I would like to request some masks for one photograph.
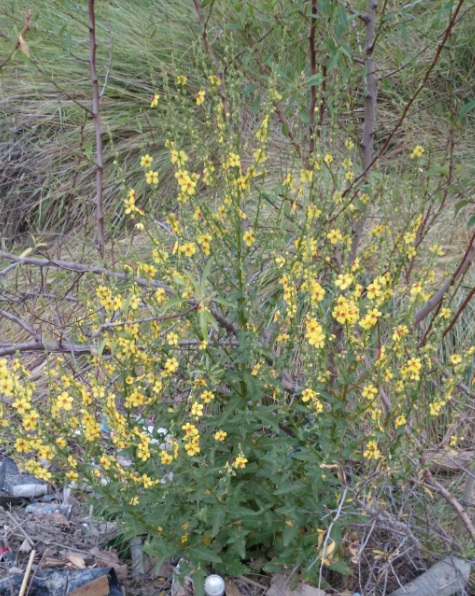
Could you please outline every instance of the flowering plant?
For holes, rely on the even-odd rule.
[[[349,574],[348,557],[341,545],[352,522],[361,519],[378,483],[398,482],[415,475],[428,424],[449,408],[453,396],[462,399],[474,348],[468,344],[454,353],[442,354],[441,345],[451,317],[452,283],[437,293],[435,264],[443,248],[432,239],[428,211],[430,181],[414,174],[395,189],[388,180],[370,176],[371,161],[357,171],[358,150],[352,139],[325,141],[313,130],[311,149],[306,155],[296,149],[284,164],[274,152],[270,140],[280,118],[285,87],[276,74],[269,78],[267,92],[251,135],[242,135],[238,91],[222,74],[214,70],[193,89],[184,74],[166,84],[170,92],[152,96],[150,117],[165,131],[175,186],[173,196],[160,196],[160,173],[152,150],[139,156],[147,191],[124,190],[123,207],[134,234],[147,239],[146,257],[133,256],[119,270],[89,270],[91,276],[102,274],[93,296],[82,296],[85,315],[73,325],[74,354],[91,352],[87,366],[71,375],[69,355],[57,359],[46,375],[46,399],[37,400],[35,384],[19,359],[0,361],[3,423],[29,471],[46,480],[59,476],[75,484],[92,483],[108,515],[117,518],[130,536],[145,535],[145,549],[159,561],[170,556],[184,557],[182,569],[201,577],[210,562],[219,573],[242,574],[256,555],[265,554],[264,572],[298,567],[306,579],[320,580],[325,567]],[[416,198],[403,218],[393,217],[399,207],[372,209],[378,197],[398,193]],[[188,147],[181,143],[183,107],[198,113],[207,134],[190,128]],[[424,148],[418,144],[409,151],[405,167],[426,169]],[[455,429],[446,440],[453,446],[459,441]],[[7,405],[14,411],[14,424],[8,424]],[[144,205],[163,205],[152,211]]]

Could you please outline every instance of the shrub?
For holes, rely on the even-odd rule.
[[[132,228],[131,246],[139,235],[148,237],[150,249],[145,259],[124,258],[121,269],[84,268],[87,277],[101,276],[94,295],[78,294],[86,312],[67,332],[68,342],[57,344],[56,351],[71,351],[48,368],[42,397],[21,360],[1,360],[0,377],[4,400],[2,421],[26,469],[47,480],[59,477],[80,486],[90,482],[104,511],[122,524],[125,534],[146,536],[145,549],[159,561],[171,556],[183,557],[182,570],[202,579],[207,563],[223,574],[244,574],[250,559],[265,552],[264,572],[297,567],[305,578],[321,584],[324,568],[349,574],[349,556],[342,544],[353,522],[364,520],[368,505],[383,485],[419,482],[436,489],[426,468],[420,468],[420,457],[427,445],[426,428],[456,401],[463,401],[474,348],[468,345],[453,354],[440,350],[451,321],[460,315],[449,307],[466,259],[441,292],[437,291],[435,264],[443,249],[431,236],[432,196],[438,189],[440,173],[430,173],[428,150],[414,145],[404,159],[404,179],[360,174],[358,149],[352,140],[325,142],[313,131],[313,150],[307,156],[296,152],[284,163],[269,152],[269,134],[276,124],[285,86],[277,72],[272,73],[253,134],[242,137],[239,74],[231,68],[224,77],[208,66],[198,91],[191,91],[185,74],[164,82],[165,95],[153,97],[149,120],[166,133],[170,164],[175,169],[175,197],[161,197],[155,155],[140,155],[147,193],[124,190],[124,214]],[[457,445],[457,432],[447,430],[444,444]],[[193,143],[186,153],[180,142],[185,129]],[[385,204],[379,197],[391,197],[392,213],[376,206]],[[197,113],[207,132],[192,127]],[[48,265],[67,269],[73,266],[52,262]],[[81,353],[92,354],[85,365]],[[405,217],[393,215],[404,207]],[[26,265],[39,263],[19,258]]]

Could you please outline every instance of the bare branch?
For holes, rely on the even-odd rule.
[[[371,169],[374,164],[379,160],[386,150],[392,139],[404,122],[413,104],[425,87],[431,74],[438,62],[442,52],[448,41],[453,28],[457,22],[459,13],[465,0],[459,0],[457,5],[444,33],[442,40],[439,44],[433,59],[426,72],[419,87],[408,101],[400,117],[388,135],[379,152],[375,155],[362,173],[354,179],[352,183],[343,193],[343,198],[354,188],[356,184],[366,177],[367,171]]]
[[[316,46],[315,41],[317,9],[317,0],[312,0],[312,4],[309,40],[310,52],[310,77],[316,77]],[[312,84],[310,88],[309,122],[309,132],[310,136],[309,141],[309,146],[310,154],[314,153],[315,143],[315,119],[316,97],[316,84]]]
[[[40,335],[24,321],[14,315],[3,310],[0,310],[0,315],[17,324],[38,341],[40,341]]]
[[[451,493],[441,483],[434,479],[430,471],[425,469],[424,476],[427,482],[427,487],[434,490],[443,497],[446,502],[451,506],[465,527],[473,542],[475,543],[475,528],[469,516],[464,508],[455,496]]]
[[[463,257],[453,274],[425,304],[423,307],[416,311],[414,319],[415,323],[418,324],[440,304],[446,292],[467,270],[475,257],[475,232],[471,239],[468,247]]]
[[[98,349],[94,346],[71,344],[72,343],[62,341],[49,343],[47,342],[36,341],[34,342],[26,342],[15,344],[10,344],[0,347],[0,357],[10,355],[14,355],[19,352],[24,353],[44,352],[51,353],[74,353],[75,355],[84,354],[94,354]]]
[[[91,273],[99,275],[103,275],[114,278],[118,280],[125,280],[129,279],[141,287],[163,288],[168,293],[173,293],[172,288],[157,281],[147,279],[123,273],[112,271],[102,267],[90,267],[81,263],[49,259],[41,259],[33,257],[20,257],[0,250],[0,257],[9,261],[27,265],[31,265],[41,267],[54,267],[65,270],[82,273]]]
[[[96,46],[94,0],[88,0],[89,20],[90,46],[90,68],[93,92],[92,109],[92,114],[94,123],[96,142],[96,212],[97,232],[98,248],[101,258],[104,258],[104,248],[105,244],[104,235],[103,192],[103,157],[102,130],[99,115],[99,109],[100,97],[96,66]]]

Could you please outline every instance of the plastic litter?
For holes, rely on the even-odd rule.
[[[48,569],[48,570],[37,569],[32,577],[29,586],[28,596],[66,596],[71,593],[94,580],[103,576],[107,576],[109,584],[109,592],[107,596],[123,596],[115,571],[110,568],[90,568],[92,569],[77,570],[73,571],[67,570]],[[23,574],[17,574],[0,581],[0,596],[16,596],[19,592],[23,579]]]
[[[8,547],[1,545],[0,548],[0,562],[5,563],[11,563],[15,560],[15,556],[14,554]]]
[[[225,584],[224,580],[220,575],[212,574],[206,578],[205,583],[205,592],[206,596],[223,596],[225,589]]]
[[[72,506],[68,504],[64,505],[53,503],[32,503],[26,507],[25,511],[29,513],[41,515],[50,515],[55,513],[59,513],[67,517],[71,515]]]
[[[44,482],[36,478],[31,474],[21,474],[16,464],[10,457],[6,457],[0,467],[0,490],[12,497],[21,498],[29,498],[40,497],[46,494],[49,486]]]

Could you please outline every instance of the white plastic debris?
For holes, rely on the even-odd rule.
[[[206,596],[223,596],[225,589],[225,584],[224,580],[220,575],[212,574],[206,578],[205,583],[205,592]]]

